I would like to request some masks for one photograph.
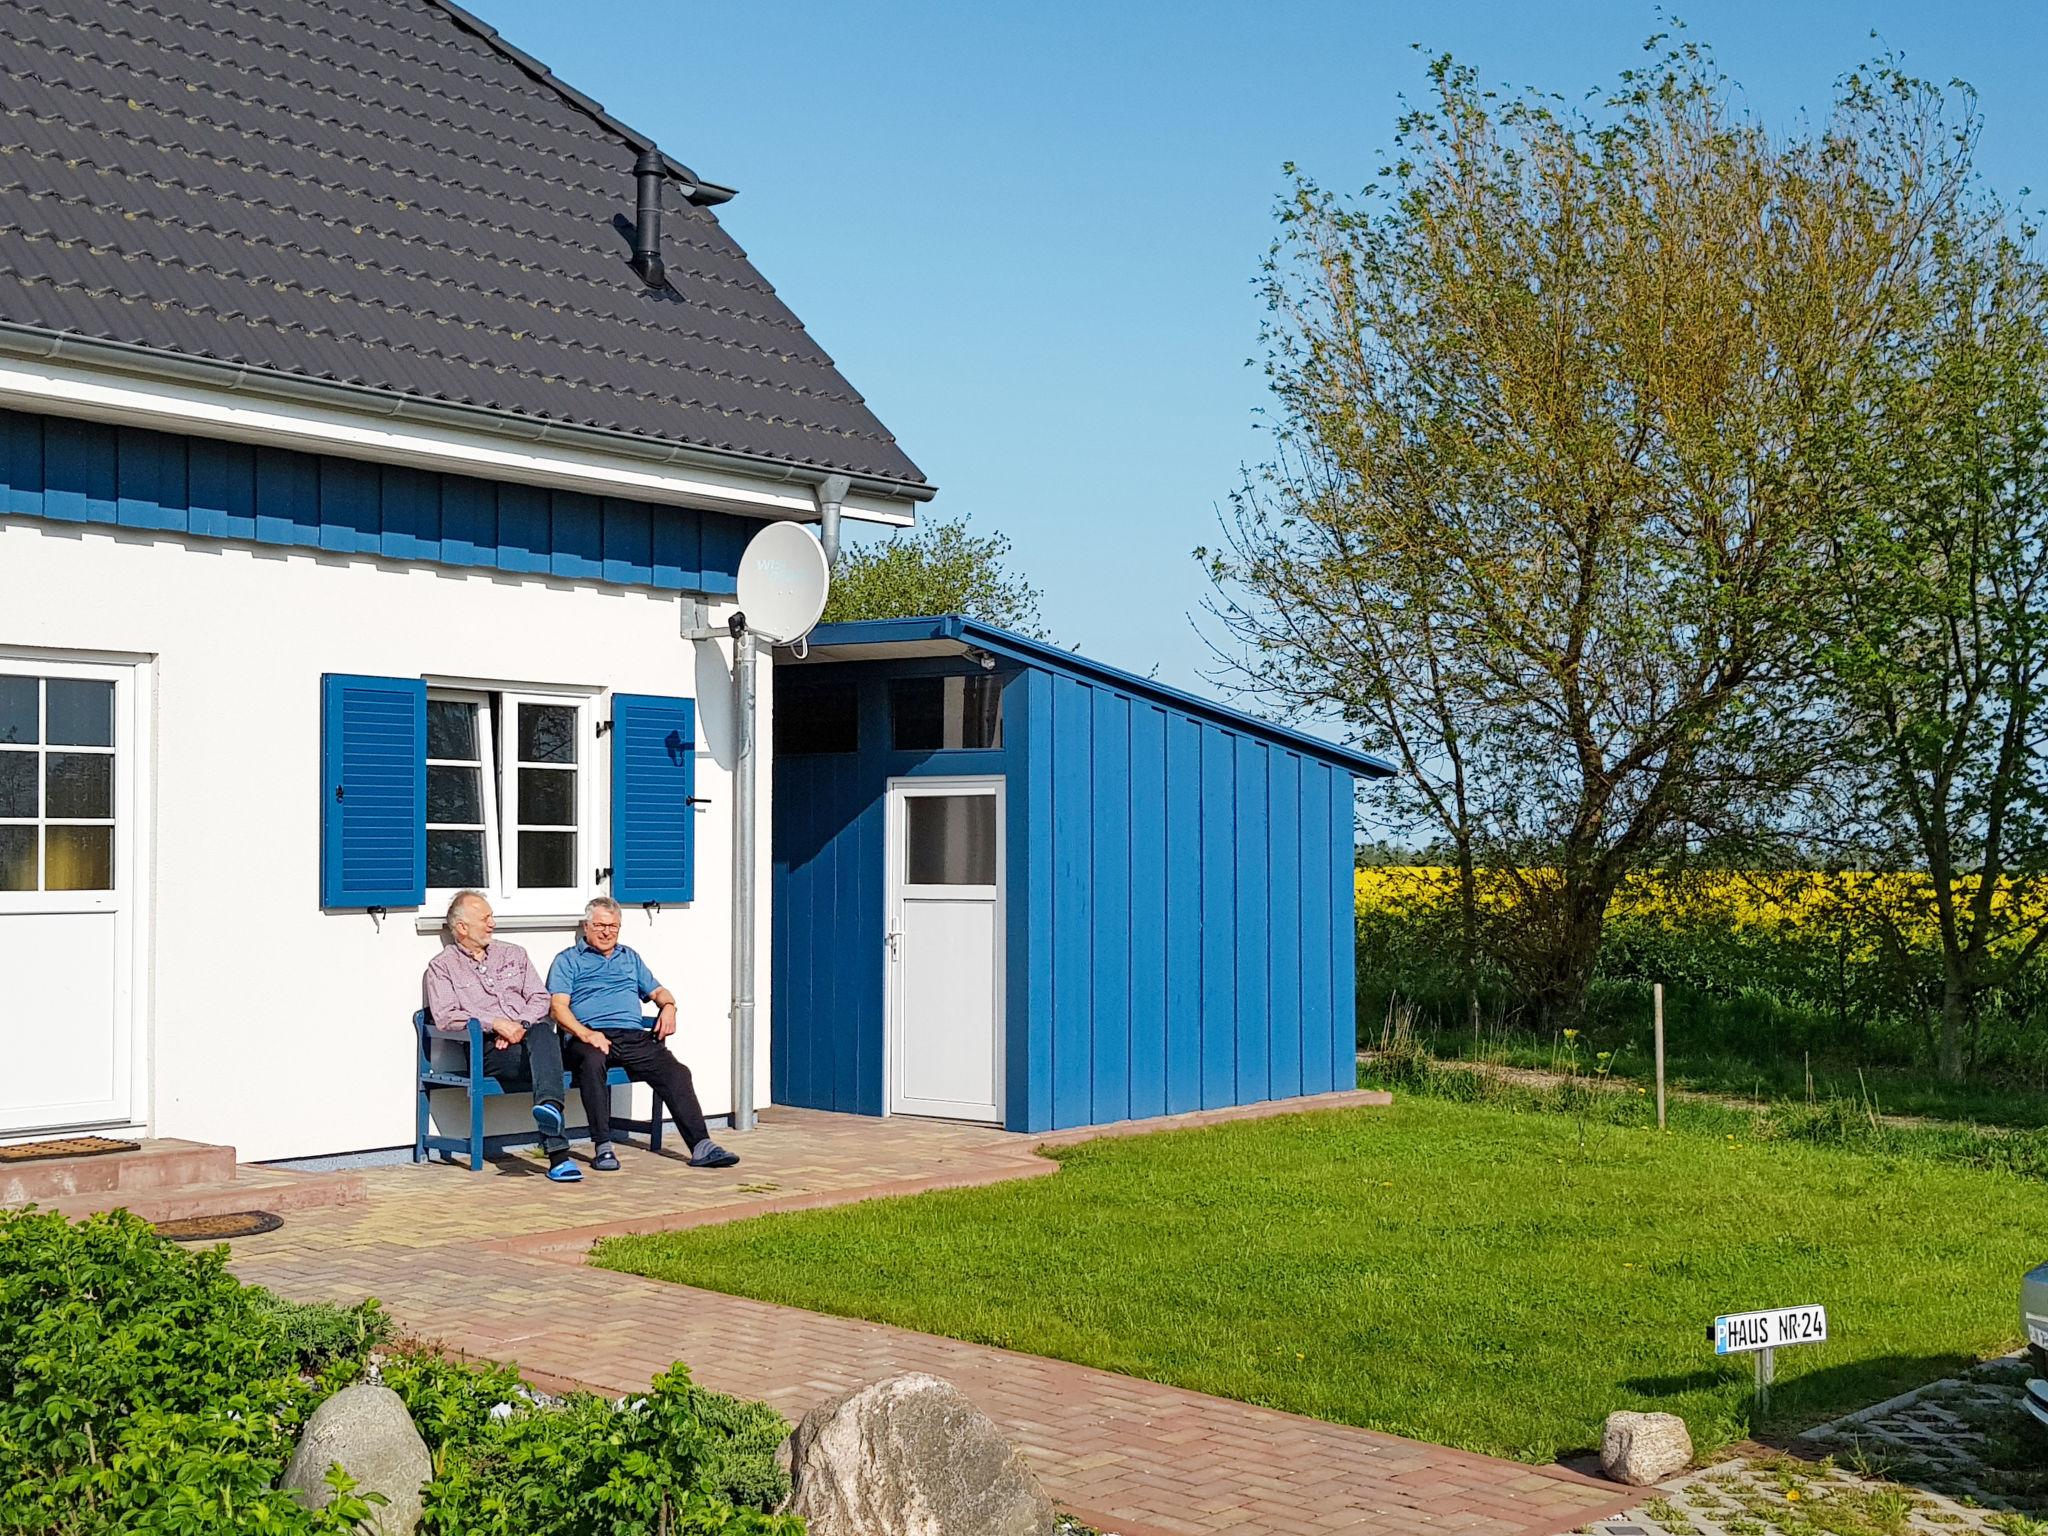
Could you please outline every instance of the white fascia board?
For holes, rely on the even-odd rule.
[[[774,519],[816,520],[818,510],[811,484],[690,465],[664,465],[549,443],[526,445],[508,439],[417,422],[381,419],[304,402],[210,389],[196,384],[100,371],[60,362],[0,356],[0,405],[146,428],[251,442],[493,479]],[[844,517],[902,527],[915,523],[913,502],[860,492],[846,499]]]

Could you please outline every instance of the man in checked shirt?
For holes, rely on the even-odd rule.
[[[516,944],[494,942],[494,916],[488,901],[475,890],[456,894],[447,911],[447,927],[453,939],[427,967],[424,984],[429,1015],[435,1030],[451,1036],[465,1035],[470,1018],[478,1019],[485,1033],[484,1072],[516,1092],[531,1086],[534,1116],[548,1160],[547,1178],[560,1184],[581,1181],[581,1169],[569,1158],[563,1110],[564,1071],[559,1036],[550,1016],[550,997],[526,952]]]

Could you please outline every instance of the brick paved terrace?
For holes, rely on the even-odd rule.
[[[677,1359],[706,1387],[768,1401],[793,1421],[824,1396],[897,1372],[922,1369],[954,1381],[1018,1442],[1058,1504],[1091,1523],[1134,1536],[1220,1532],[1468,1532],[1478,1536],[1546,1536],[1617,1513],[1629,1503],[1627,1492],[1559,1468],[1526,1466],[1278,1412],[1091,1368],[584,1267],[588,1245],[612,1232],[664,1230],[878,1196],[1058,1174],[1039,1145],[1284,1112],[1385,1103],[1384,1095],[1344,1093],[1286,1106],[1260,1106],[1039,1138],[901,1116],[884,1120],[783,1109],[764,1111],[758,1130],[726,1139],[744,1158],[739,1168],[707,1173],[638,1147],[621,1148],[622,1170],[571,1186],[549,1185],[532,1158],[505,1157],[479,1173],[441,1164],[368,1170],[361,1202],[290,1216],[281,1231],[232,1244],[236,1273],[294,1298],[348,1302],[376,1295],[408,1333],[470,1355],[513,1361],[539,1386],[629,1394]]]

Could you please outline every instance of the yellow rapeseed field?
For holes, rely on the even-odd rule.
[[[1655,871],[1628,877],[1610,910],[1610,921],[1655,922],[1667,927],[1706,925],[1737,931],[1788,934],[1862,927],[1881,916],[1917,942],[1933,942],[1937,933],[1933,883],[1923,874],[1793,871],[1728,871],[1695,874],[1674,879]],[[1451,868],[1427,866],[1361,867],[1355,878],[1357,911],[1396,919],[1447,913],[1457,897],[1457,875]],[[1993,909],[1999,929],[2019,937],[2048,921],[2048,882],[2004,882],[1994,897]],[[1515,899],[1513,882],[1480,872],[1480,905],[1494,913],[1512,909]],[[1958,899],[1967,899],[1976,890],[1973,879],[1956,882]]]

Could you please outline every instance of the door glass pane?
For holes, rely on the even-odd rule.
[[[427,886],[436,889],[480,887],[486,884],[485,835],[482,830],[451,830],[430,828],[427,832]]]
[[[521,767],[519,771],[520,823],[572,827],[576,822],[576,771]]]
[[[480,770],[476,768],[430,765],[427,770],[427,822],[478,825],[483,822]]]
[[[476,727],[476,705],[470,702],[430,699],[427,704],[428,758],[478,761]]]
[[[112,818],[113,754],[51,751],[47,756],[47,816],[54,818]]]
[[[966,795],[914,795],[905,798],[905,879],[910,884],[962,885],[993,885],[996,881],[996,800],[992,794]]]
[[[518,708],[518,761],[526,763],[572,764],[576,762],[576,723],[579,712],[572,706],[542,705],[521,703]]]
[[[51,678],[46,681],[48,742],[61,745],[113,746],[113,683],[102,681]]]
[[[34,677],[0,676],[0,743],[19,744],[35,744],[39,741],[37,681]]]
[[[0,751],[0,817],[34,817],[38,816],[37,755],[34,751],[16,752]]]
[[[113,827],[107,826],[48,825],[45,829],[45,889],[52,891],[77,890],[106,890],[112,888]]]
[[[0,891],[34,891],[37,887],[37,827],[0,825]]]
[[[574,887],[574,875],[576,834],[572,832],[548,832],[520,831],[518,835],[518,883],[522,889]]]

